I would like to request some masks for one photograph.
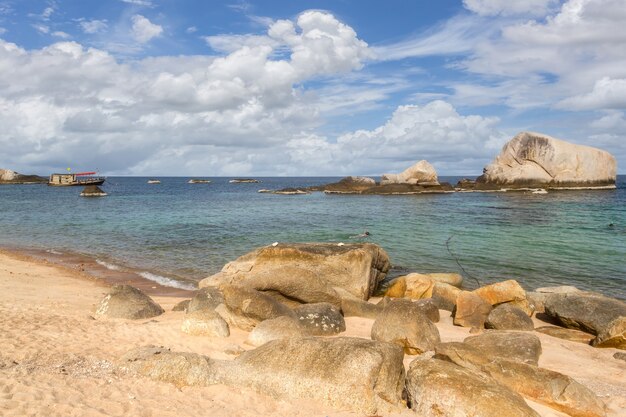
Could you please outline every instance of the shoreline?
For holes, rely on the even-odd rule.
[[[61,252],[54,249],[42,249],[4,246],[0,246],[0,254],[12,256],[24,261],[44,265],[57,267],[69,272],[74,273],[86,280],[94,282],[106,287],[118,284],[129,284],[152,296],[179,297],[190,297],[193,292],[197,290],[197,284],[190,280],[186,281],[161,276],[153,272],[124,266],[114,261],[112,263],[87,255],[71,252]],[[167,281],[171,281],[184,288],[166,285]],[[159,283],[156,279],[168,280],[163,283]]]
[[[107,283],[83,270],[58,265],[23,254],[0,249],[0,349],[0,385],[6,387],[0,400],[0,413],[7,416],[36,415],[134,415],[187,416],[206,414],[217,416],[243,415],[254,417],[267,415],[311,417],[316,416],[355,417],[363,414],[330,408],[313,400],[277,400],[248,388],[219,385],[203,387],[177,387],[170,383],[116,373],[116,363],[128,350],[147,345],[164,346],[178,352],[191,352],[221,360],[233,360],[239,353],[255,348],[245,342],[249,332],[233,327],[228,338],[193,336],[180,331],[185,312],[170,310],[183,297],[155,295],[154,300],[165,309],[165,314],[147,320],[93,319],[94,310],[106,292]],[[539,332],[533,332],[541,341],[543,352],[538,362],[541,367],[566,374],[591,389],[608,407],[607,417],[618,417],[626,406],[626,376],[624,362],[613,358],[614,348],[594,348],[588,345],[556,338]],[[440,309],[441,319],[436,325],[444,342],[461,341],[470,334],[469,329],[453,325],[449,312]],[[357,317],[346,317],[346,332],[336,335],[369,339],[373,320]],[[562,413],[528,399],[528,404],[543,417],[563,417]],[[384,415],[400,417],[416,416],[413,411],[406,409]],[[405,369],[417,356],[405,355],[404,360]],[[535,327],[545,326],[543,322],[534,317]]]

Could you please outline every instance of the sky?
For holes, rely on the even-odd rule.
[[[292,1],[288,0],[0,0],[0,167],[40,176],[66,170],[97,170],[104,175],[257,176],[318,176],[373,175],[400,171],[424,158],[442,175],[478,176],[511,137],[522,131],[532,131],[607,150],[617,158],[619,173],[626,173],[626,0],[385,0]]]

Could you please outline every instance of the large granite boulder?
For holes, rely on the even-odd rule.
[[[490,356],[481,350],[466,343],[454,343],[442,343],[437,345],[435,358],[446,360],[469,370],[482,373],[492,378],[501,384],[526,397],[564,412],[573,417],[599,417],[605,415],[604,405],[592,391],[568,376],[530,364],[497,357]]]
[[[598,336],[598,341],[594,343],[600,347],[606,346],[626,348],[626,344],[623,343],[624,322],[623,318],[626,317],[626,302],[592,293],[575,292],[561,294],[557,293],[549,295],[545,301],[545,313],[567,328],[578,329]],[[620,343],[620,332],[622,342]]]
[[[577,330],[554,326],[543,326],[541,327],[535,328],[535,331],[554,337],[570,341],[584,344],[589,345],[593,339],[595,339],[594,335],[581,331]]]
[[[224,318],[229,324],[247,331],[250,331],[257,324],[265,320],[282,316],[297,317],[291,309],[277,301],[273,298],[261,292],[248,287],[225,284],[220,287],[224,298],[224,305],[229,313]],[[218,308],[215,309],[221,316],[224,312],[224,310]]]
[[[188,313],[200,310],[215,310],[216,307],[224,302],[224,297],[222,293],[219,288],[213,287],[206,287],[198,290],[190,301],[186,309]]]
[[[200,281],[200,287],[217,286],[225,283],[243,285],[250,281],[258,286],[261,280],[264,284],[263,288],[282,293],[285,297],[308,302],[324,302],[340,303],[340,298],[331,291],[326,291],[327,287],[340,287],[365,300],[372,296],[379,283],[385,276],[390,267],[389,258],[385,251],[377,245],[368,243],[339,245],[326,243],[282,243],[257,249],[225,265],[220,273]],[[330,299],[320,299],[320,297],[330,295]],[[317,298],[311,298],[312,293]]]
[[[489,329],[504,330],[534,330],[534,325],[532,319],[521,309],[509,303],[505,303],[497,306],[490,312],[485,323],[485,327]]]
[[[334,288],[341,297],[341,310],[344,317],[361,317],[371,319],[375,319],[382,310],[382,306],[365,301],[355,296],[342,288],[336,287]]]
[[[302,399],[312,399],[320,401],[329,406],[369,415],[381,414],[395,410],[402,405],[402,394],[405,377],[403,362],[403,354],[401,348],[392,344],[356,338],[339,337],[335,338],[294,338],[271,341],[253,350],[243,353],[230,364],[222,373],[222,383],[234,386],[248,387],[276,398],[293,400]]]
[[[591,344],[596,347],[612,347],[626,350],[626,316],[622,316],[612,321],[602,330],[592,342]]]
[[[534,187],[547,188],[570,187],[599,187],[614,186],[616,179],[616,160],[609,152],[586,146],[572,144],[543,134],[530,132],[521,132],[506,144],[500,153],[492,163],[484,168],[483,175],[477,179],[476,189],[483,185],[494,185],[507,188]]]
[[[401,173],[399,174],[383,174],[381,178],[381,185],[394,184],[411,184],[415,185],[424,183],[436,185],[439,185],[437,174],[433,166],[425,160],[421,160]]]
[[[433,349],[436,344],[440,342],[440,337],[438,329],[424,313],[421,306],[409,300],[403,299],[391,299],[374,322],[371,332],[371,338],[375,340],[393,343],[402,347],[405,353],[412,355],[420,354]]]
[[[118,369],[123,372],[142,376],[161,381],[172,383],[178,387],[189,386],[206,386],[218,383],[217,362],[207,357],[192,353],[171,352],[168,348],[147,346],[131,350],[118,361]]]
[[[181,329],[183,332],[191,335],[215,337],[228,337],[230,333],[229,327],[226,321],[216,312],[212,310],[197,310],[192,312],[188,312],[182,322]]]
[[[292,317],[282,316],[274,319],[265,320],[256,326],[248,335],[247,342],[251,345],[257,347],[262,345],[270,341],[289,338],[300,338],[306,336],[307,333],[298,320]]]
[[[493,417],[540,417],[537,413],[529,407],[520,395],[507,388],[488,376],[470,371],[450,362],[437,359],[426,359],[416,358],[410,365],[407,375],[406,388],[413,411],[422,416]]]
[[[454,319],[453,321],[454,325],[465,327],[469,327],[473,329],[482,329],[487,318],[492,309],[492,305],[474,292],[466,291],[461,291],[456,298],[456,304],[453,311]]]
[[[158,316],[164,312],[163,308],[156,303],[148,296],[138,289],[129,285],[114,285],[106,296],[102,299],[97,308],[95,314],[96,318],[105,317],[109,318],[138,319],[144,319]]]
[[[346,330],[346,326],[345,321],[341,313],[340,309],[328,303],[315,303],[313,304],[306,304],[294,310],[301,327],[307,331],[310,335],[317,336],[324,336],[335,335]]]
[[[456,306],[456,302],[457,298],[462,291],[462,290],[454,286],[444,283],[436,282],[433,287],[432,294],[432,299],[435,304],[439,309],[446,310],[452,312]]]
[[[542,351],[541,343],[538,337],[531,333],[512,331],[502,331],[492,330],[476,336],[471,336],[465,339],[464,343],[474,347],[488,357],[493,358],[500,358],[528,364],[537,365]]]

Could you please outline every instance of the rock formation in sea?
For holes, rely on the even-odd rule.
[[[80,196],[89,197],[97,197],[105,196],[109,195],[97,186],[95,185],[89,185],[84,188],[80,195]]]
[[[439,185],[437,173],[432,165],[425,160],[422,160],[398,174],[382,174],[380,185],[395,184],[420,184]]]
[[[611,154],[603,150],[587,146],[574,144],[539,133],[527,132],[521,132],[506,144],[493,162],[485,167],[481,176],[476,179],[475,190],[481,190],[509,188],[614,188],[616,179],[616,160]],[[458,186],[465,189],[472,184],[467,182]]]
[[[0,184],[17,184],[40,183],[46,183],[48,179],[35,175],[25,175],[11,170],[5,169],[0,169]]]

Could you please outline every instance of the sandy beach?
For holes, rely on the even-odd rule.
[[[359,414],[329,408],[313,401],[280,401],[243,388],[237,389],[221,385],[177,388],[172,384],[118,374],[114,363],[124,354],[134,348],[147,345],[165,346],[175,351],[193,352],[218,359],[233,359],[238,352],[254,348],[245,343],[248,333],[233,327],[229,338],[212,338],[185,334],[179,329],[185,313],[170,311],[184,296],[152,296],[167,312],[153,319],[132,321],[124,320],[96,320],[93,315],[97,304],[108,291],[108,284],[83,272],[55,265],[23,255],[0,251],[0,414],[6,416],[188,416],[202,415],[221,416],[354,416]],[[543,351],[539,366],[569,375],[592,390],[607,404],[607,416],[626,416],[626,362],[612,358],[617,349],[600,349],[534,332],[541,340]],[[437,325],[443,342],[461,341],[469,335],[469,329],[453,326],[449,312],[441,310],[441,320]],[[344,336],[369,337],[373,320],[347,316]],[[545,406],[529,402],[542,416],[567,416]],[[408,409],[395,416],[417,415]],[[406,367],[413,360],[413,356],[405,356]],[[536,320],[536,327],[546,324]]]

